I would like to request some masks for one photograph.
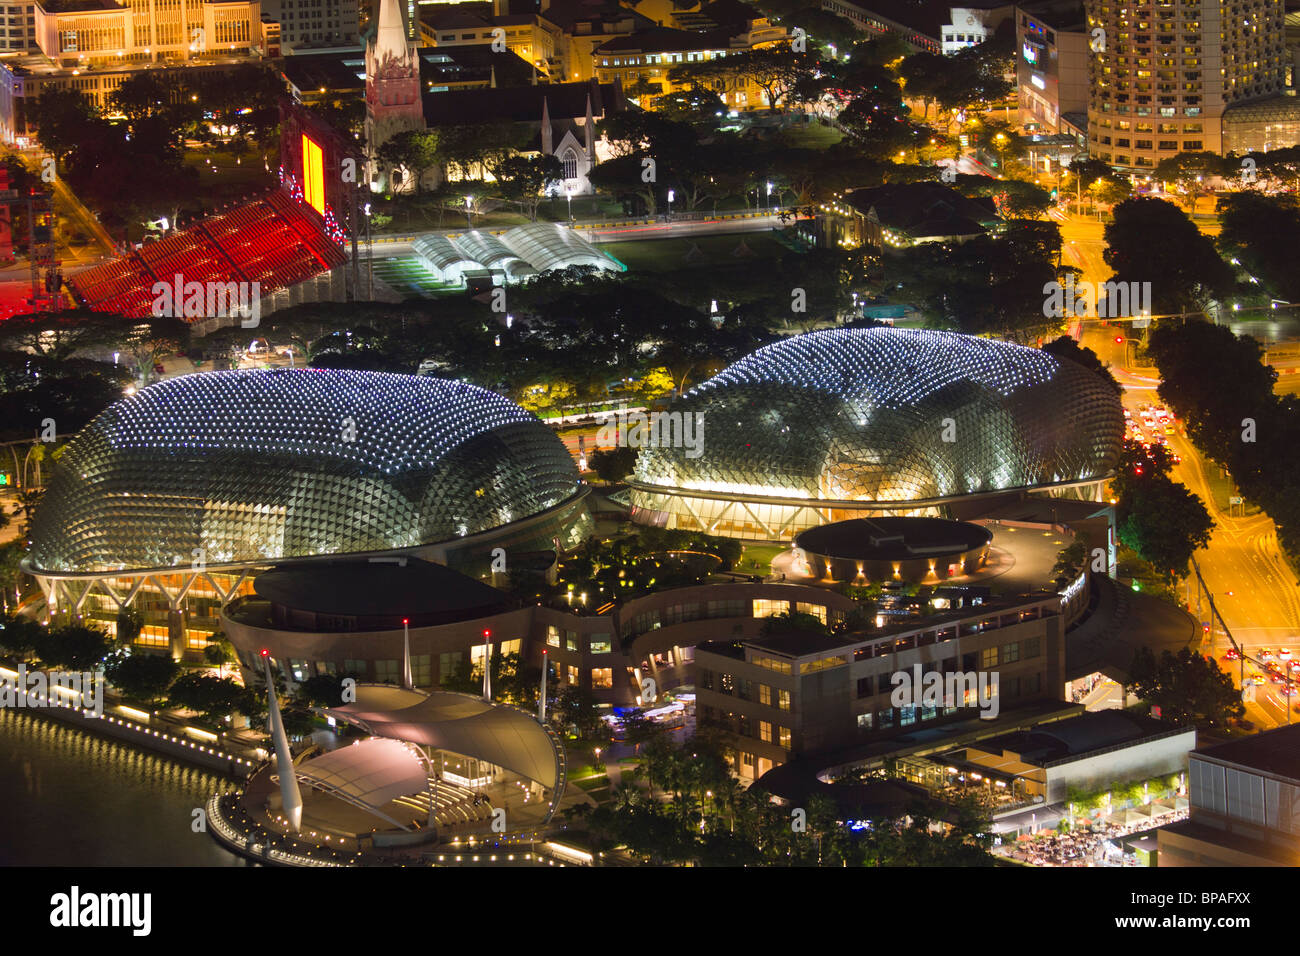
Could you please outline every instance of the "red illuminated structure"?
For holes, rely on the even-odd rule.
[[[283,190],[302,208],[305,217],[317,223],[326,235],[341,247],[350,242],[353,267],[349,274],[353,293],[357,287],[357,263],[356,246],[360,231],[365,228],[360,213],[360,185],[365,179],[365,159],[355,144],[309,109],[284,97],[280,102],[281,149],[279,174]]]
[[[280,187],[229,212],[205,220],[111,262],[80,273],[67,283],[78,306],[140,319],[151,314],[156,282],[173,283],[178,275],[187,283],[255,283],[262,298],[347,263],[347,244],[351,243],[352,267],[347,273],[349,298],[356,298],[357,283],[358,181],[364,177],[364,161],[358,149],[311,111],[285,98],[281,102]],[[51,248],[39,261],[42,276],[57,275]],[[38,209],[36,238],[52,236],[53,229],[44,227]]]

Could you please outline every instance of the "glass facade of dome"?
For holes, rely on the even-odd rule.
[[[76,573],[262,562],[284,558],[392,550],[462,538],[535,516],[575,496],[579,482],[572,458],[552,430],[506,398],[469,384],[430,378],[342,370],[284,369],[198,373],[162,381],[112,406],[83,428],[60,458],[34,522],[30,563],[34,571]]]
[[[941,500],[995,491],[1075,485],[1105,478],[1115,466],[1124,431],[1120,399],[1099,375],[1036,349],[951,333],[877,328],[827,330],[796,336],[758,350],[687,393],[672,410],[703,416],[703,451],[693,458],[687,448],[643,448],[632,481],[637,520],[756,538],[789,538],[799,530],[866,510],[899,514],[933,513]]]

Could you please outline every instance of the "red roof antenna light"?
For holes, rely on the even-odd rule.
[[[260,655],[264,658],[269,657],[269,649],[264,648],[260,650]]]
[[[405,626],[409,624],[409,619],[404,617],[402,620],[403,625]]]
[[[489,638],[491,633],[490,629],[485,628],[482,633],[485,639],[485,640]]]

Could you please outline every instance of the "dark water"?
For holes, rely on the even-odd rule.
[[[54,719],[33,716],[18,710],[0,709],[0,865],[105,866],[242,866],[246,862],[223,849],[209,834],[191,831],[192,810],[205,805],[209,794],[234,784],[218,775],[74,729]]]

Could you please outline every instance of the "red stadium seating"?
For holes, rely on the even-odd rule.
[[[258,282],[262,296],[297,283],[345,262],[346,254],[300,206],[282,190],[275,190],[265,198],[239,207],[225,214],[205,220],[181,232],[150,244],[129,255],[74,275],[67,282],[79,304],[97,311],[114,312],[130,317],[148,316],[154,299],[152,288],[157,281],[171,282],[178,273],[185,282]]]

